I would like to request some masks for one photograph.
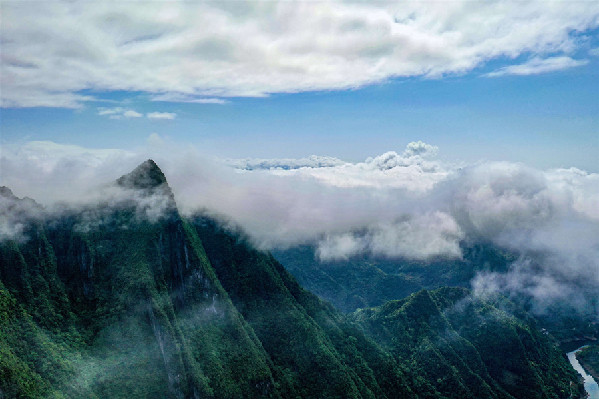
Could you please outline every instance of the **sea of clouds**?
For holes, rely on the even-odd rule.
[[[574,297],[578,288],[588,293],[599,287],[599,175],[574,168],[541,170],[517,163],[499,162],[481,162],[470,165],[444,163],[435,158],[439,148],[422,142],[409,143],[402,152],[393,151],[358,162],[347,162],[332,158],[315,156],[296,160],[225,160],[208,157],[189,146],[180,146],[152,135],[146,146],[131,151],[87,148],[50,142],[32,142],[2,148],[0,185],[9,186],[18,197],[31,197],[44,206],[46,213],[70,206],[84,206],[124,196],[121,190],[117,195],[111,183],[149,157],[153,158],[165,173],[181,212],[188,214],[201,210],[225,217],[245,230],[256,245],[263,249],[286,248],[301,244],[314,245],[321,260],[341,260],[364,254],[375,256],[421,260],[462,257],[460,243],[488,243],[520,255],[508,274],[479,274],[472,284],[476,290],[522,292],[538,299],[538,303]],[[15,209],[9,199],[0,197],[0,233],[5,240],[22,233],[22,220],[28,209]],[[142,207],[148,216],[164,210],[165,198],[141,197]],[[39,215],[39,207],[31,207]]]

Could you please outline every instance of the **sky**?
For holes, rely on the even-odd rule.
[[[43,208],[0,195],[0,239],[26,240],[23,220],[60,214],[67,207],[82,209],[107,201],[116,203],[132,196],[147,217],[156,218],[164,209],[164,199],[123,193],[110,182],[152,157],[165,174],[184,216],[202,210],[242,227],[258,248],[271,249],[310,243],[321,260],[341,260],[362,255],[419,260],[461,258],[463,244],[486,242],[517,254],[517,259],[506,274],[477,276],[472,288],[524,293],[537,299],[539,306],[552,301],[569,301],[586,306],[599,290],[599,4],[595,1],[438,1],[390,2],[327,1],[144,2],[0,1],[0,185],[8,186],[17,197],[33,197]]]
[[[315,154],[356,162],[391,151],[401,152],[408,143],[420,140],[439,147],[439,158],[454,162],[506,161],[521,162],[541,169],[575,167],[592,172],[599,170],[599,7],[595,1],[510,2],[379,2],[369,3],[336,1],[300,2],[106,2],[102,3],[1,1],[1,144],[5,148],[40,141],[98,149],[132,150],[143,146],[153,134],[220,158],[300,158]]]

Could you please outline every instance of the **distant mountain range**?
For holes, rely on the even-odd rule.
[[[92,205],[66,208],[49,214],[33,200],[16,198],[7,187],[0,190],[3,217],[15,222],[0,243],[0,398],[461,398],[569,398],[582,396],[582,383],[558,347],[556,340],[517,304],[498,296],[477,299],[465,288],[433,288],[444,284],[460,285],[470,277],[471,270],[458,271],[447,265],[433,270],[449,274],[429,281],[426,276],[404,273],[389,280],[383,275],[377,280],[372,267],[353,266],[345,279],[312,266],[302,270],[310,250],[277,254],[286,265],[314,290],[334,302],[345,314],[307,290],[271,254],[254,248],[244,234],[202,213],[182,218],[164,174],[151,159],[113,183],[118,195]],[[494,261],[482,266],[495,269],[508,254],[485,248],[473,248],[468,261],[475,265],[481,256]],[[360,290],[357,281],[368,281],[374,285]]]

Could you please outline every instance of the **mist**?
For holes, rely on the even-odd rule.
[[[599,242],[599,175],[574,168],[541,170],[517,163],[481,161],[475,164],[450,164],[437,159],[438,147],[420,142],[410,143],[402,152],[391,151],[354,164],[322,155],[296,160],[230,160],[216,159],[190,146],[182,146],[152,134],[144,146],[130,151],[86,148],[49,142],[29,142],[22,145],[2,148],[0,185],[8,186],[19,197],[30,197],[44,206],[45,213],[68,207],[83,207],[102,202],[114,202],[132,193],[110,190],[112,182],[148,158],[153,158],[166,175],[181,214],[190,215],[198,211],[207,212],[242,227],[256,246],[262,249],[282,249],[302,244],[313,245],[320,260],[342,260],[365,254],[375,256],[425,261],[434,258],[461,259],[460,243],[488,243],[514,252],[519,258],[507,274],[480,274],[472,282],[476,292],[498,291],[510,293],[525,293],[535,298],[540,307],[557,299],[583,303],[575,288],[582,284],[587,292],[599,292]],[[20,213],[3,205],[0,231],[4,238],[20,236]],[[159,197],[136,199],[141,206],[140,217],[157,218],[166,206]]]

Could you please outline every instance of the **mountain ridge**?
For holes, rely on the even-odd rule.
[[[168,185],[166,177],[162,171],[152,159],[148,159],[139,165],[129,173],[122,176],[116,180],[117,184],[124,187],[139,189],[150,189],[158,187],[162,185]]]
[[[89,223],[90,229],[76,228],[82,219],[96,214],[86,209],[53,215],[31,226],[27,241],[3,240],[0,244],[0,397],[20,397],[237,398],[434,398],[473,397],[479,391],[490,397],[511,399],[517,397],[565,398],[571,381],[579,389],[576,377],[546,336],[530,335],[548,355],[545,361],[516,339],[509,342],[523,371],[536,376],[544,366],[561,371],[551,380],[535,379],[531,389],[543,387],[537,396],[519,396],[502,378],[483,372],[489,365],[480,359],[475,369],[468,365],[482,351],[500,350],[492,342],[469,340],[448,324],[444,313],[468,293],[450,291],[433,294],[424,291],[401,302],[382,305],[401,317],[393,319],[393,328],[380,330],[377,310],[344,317],[329,304],[302,288],[288,271],[270,254],[256,249],[243,237],[203,214],[181,218],[164,174],[150,159],[116,181],[127,189],[173,199],[168,218],[138,220],[135,203],[102,210],[102,223]],[[492,302],[474,302],[473,315],[499,311]],[[450,331],[463,346],[446,345],[445,332]],[[535,331],[530,320],[517,321],[524,331]],[[497,369],[507,366],[499,359]]]

